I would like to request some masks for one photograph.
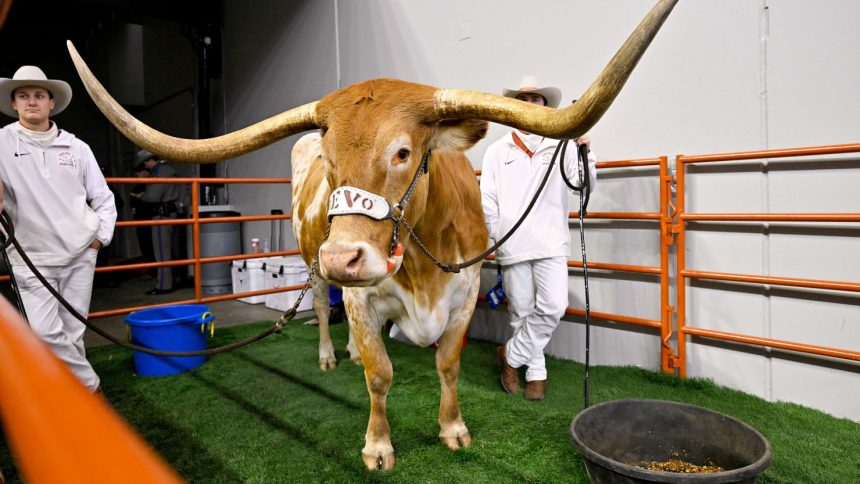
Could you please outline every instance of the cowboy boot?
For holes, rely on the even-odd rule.
[[[510,366],[507,362],[505,352],[505,346],[504,345],[497,347],[497,354],[501,368],[501,375],[500,379],[502,387],[507,393],[512,394],[517,393],[520,389],[519,375],[517,369]]]
[[[524,395],[527,400],[543,400],[545,396],[545,392],[546,380],[534,380],[532,381],[527,381],[525,388]]]

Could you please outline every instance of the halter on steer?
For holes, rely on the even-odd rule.
[[[398,203],[392,205],[383,197],[359,188],[348,186],[342,186],[335,189],[330,196],[328,213],[329,225],[333,216],[360,214],[378,220],[392,219],[394,223],[392,238],[388,255],[402,255],[402,244],[398,250],[399,240],[399,231],[401,223],[405,223],[404,214],[407,205],[413,194],[419,180],[422,175],[428,172],[429,166],[429,160],[432,150],[428,150],[424,155],[407,190]],[[390,271],[394,267],[389,267]]]

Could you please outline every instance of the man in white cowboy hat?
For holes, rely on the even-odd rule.
[[[568,305],[569,207],[569,193],[558,169],[553,169],[542,193],[521,226],[496,252],[496,261],[503,267],[503,286],[508,297],[513,335],[497,352],[502,367],[501,382],[504,390],[512,394],[520,390],[519,368],[526,365],[524,396],[531,401],[544,399],[547,376],[543,352]],[[535,194],[545,174],[559,141],[514,129],[490,146],[484,156],[480,181],[485,218],[492,241],[499,240],[511,229]],[[531,103],[556,108],[561,100],[561,92],[557,87],[542,86],[535,75],[522,77],[518,89],[503,89],[503,95]],[[565,159],[556,161],[564,166],[569,179],[578,187],[577,150],[571,146],[566,152]],[[590,186],[596,185],[596,158],[590,152],[588,158]],[[575,141],[577,145],[590,146],[590,138],[586,134]]]
[[[155,183],[146,184],[145,191],[131,194],[142,202],[147,203],[152,209],[152,220],[160,220],[178,218],[179,185],[175,184]],[[155,260],[161,262],[171,260],[173,240],[173,225],[160,225],[151,227],[153,255]],[[136,163],[141,164],[149,172],[150,177],[163,178],[171,178],[177,176],[174,168],[167,164],[158,156],[143,149],[137,152],[135,159]],[[172,267],[158,267],[157,276],[156,288],[146,291],[145,295],[161,295],[171,293],[173,289],[173,276]]]
[[[40,68],[33,66],[23,66],[10,78],[0,78],[0,112],[19,120],[0,129],[0,207],[7,211],[15,227],[15,235],[24,252],[43,275],[80,314],[87,316],[89,309],[96,258],[99,250],[111,242],[117,214],[114,198],[88,145],[48,119],[67,107],[73,93],[65,81],[48,79]],[[10,247],[9,256],[30,325],[84,385],[94,391],[99,389],[100,380],[86,359],[83,338],[85,327],[57,302],[25,264],[18,251]]]

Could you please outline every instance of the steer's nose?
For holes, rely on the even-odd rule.
[[[347,243],[324,243],[320,249],[320,259],[325,277],[336,282],[345,283],[360,281],[363,279],[362,270],[364,266],[365,256],[365,252],[363,248],[357,244]]]

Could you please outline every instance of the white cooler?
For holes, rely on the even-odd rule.
[[[259,259],[254,259],[238,260],[232,261],[231,271],[233,291],[234,294],[252,291],[256,291],[266,289],[265,270],[268,259],[263,258]],[[238,300],[246,303],[255,304],[263,303],[266,299],[266,295],[258,295],[248,297],[238,298]]]
[[[305,284],[308,277],[308,269],[300,255],[283,257],[273,257],[268,259],[265,268],[265,281],[266,289]],[[301,291],[296,290],[270,294],[265,295],[265,307],[281,311],[285,311],[294,305]],[[312,291],[309,287],[296,311],[304,311],[313,310],[313,296]]]

